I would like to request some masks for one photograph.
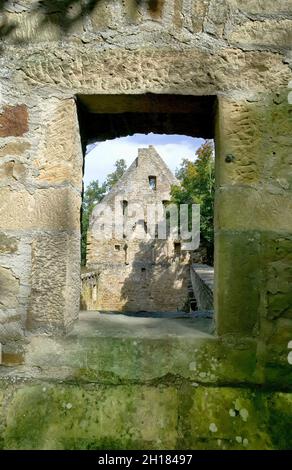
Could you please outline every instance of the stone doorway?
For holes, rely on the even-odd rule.
[[[91,310],[138,311],[145,312],[168,311],[173,312],[187,309],[190,286],[189,261],[181,249],[178,257],[178,243],[173,243],[173,257],[177,264],[180,259],[184,258],[184,264],[171,273],[168,265],[169,255],[163,257],[164,263],[160,262],[162,271],[158,273],[153,266],[154,262],[146,264],[148,248],[142,242],[136,250],[134,262],[136,268],[132,270],[132,264],[126,261],[130,251],[127,243],[127,251],[124,250],[125,240],[114,240],[110,243],[98,244],[92,235],[91,229],[87,250],[87,270],[83,269],[82,280],[83,292],[81,304],[82,309]],[[108,95],[104,96],[78,96],[77,103],[83,150],[91,142],[96,142],[139,133],[171,134],[210,138],[214,137],[214,127],[217,98],[170,95],[156,95],[148,94],[137,96]],[[156,189],[156,177],[149,168],[149,185],[153,194],[158,193],[161,187],[161,180]],[[146,148],[143,155],[142,149],[131,168],[135,172],[139,161],[146,157]],[[101,269],[101,258],[107,261],[106,269]],[[96,293],[98,283],[101,294],[97,297]],[[146,160],[151,161],[151,152],[155,153],[154,147]],[[122,284],[121,293],[117,294],[118,286]],[[161,289],[156,286],[166,283],[165,287]],[[168,292],[164,301],[162,291]],[[161,251],[170,252],[161,246]],[[127,201],[122,200],[124,213],[124,206]],[[162,204],[166,202],[162,196]],[[150,277],[153,281],[150,287]],[[148,224],[144,220],[144,226]],[[112,255],[107,254],[112,251]]]

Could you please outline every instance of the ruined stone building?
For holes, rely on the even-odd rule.
[[[189,253],[182,250],[181,242],[166,232],[167,239],[160,239],[158,230],[164,214],[159,213],[159,207],[163,212],[169,202],[171,186],[178,182],[153,146],[148,148],[139,149],[138,156],[119,181],[95,208],[91,217],[88,239],[87,268],[91,275],[83,277],[83,284],[81,308],[105,311],[175,311],[185,309],[188,298],[189,266]],[[114,211],[116,204],[130,230],[126,236],[124,226],[118,235],[113,228],[113,238],[110,232],[108,240],[103,236],[105,224],[101,224],[99,214],[105,204]],[[151,216],[156,218],[152,223]],[[154,206],[157,211],[153,213]]]

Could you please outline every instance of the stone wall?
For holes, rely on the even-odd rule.
[[[185,310],[188,306],[189,264],[177,260],[172,263],[153,265],[144,263],[143,265],[108,264],[99,271],[97,275],[96,288],[92,284],[89,278],[83,280],[81,303],[81,310],[88,310],[112,311],[121,312],[173,312]]]
[[[129,384],[117,386],[94,384],[80,386],[75,383],[55,384],[46,381],[41,383],[28,383],[14,387],[10,384],[1,390],[0,406],[6,410],[1,422],[3,430],[0,449],[11,450],[136,450],[219,450],[291,450],[290,424],[291,420],[291,395],[274,391],[266,392],[238,387],[196,387],[188,385],[179,386],[175,384],[158,386],[152,385]]]
[[[292,439],[291,423],[292,407],[289,374],[262,374],[262,365],[256,361],[256,344],[246,338],[238,344],[230,338],[220,338],[192,328],[191,320],[158,318],[124,317],[120,315],[104,315],[101,320],[87,311],[68,337],[34,336],[26,349],[25,365],[14,369],[0,368],[0,448],[7,449],[194,449],[211,449],[218,450],[291,449]],[[287,364],[288,349],[282,357]]]
[[[190,269],[190,273],[192,285],[194,296],[196,300],[197,306],[197,310],[210,311],[214,309],[213,293],[214,289],[214,268],[204,265],[193,264]]]

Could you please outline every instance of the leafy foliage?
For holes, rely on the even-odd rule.
[[[126,163],[124,159],[120,159],[115,162],[115,171],[107,176],[107,178],[105,184],[106,190],[108,191],[117,183],[124,173],[126,171],[127,167]]]
[[[104,196],[119,180],[124,173],[127,167],[124,159],[118,159],[115,164],[115,171],[107,176],[106,180],[101,186],[98,180],[91,181],[84,193],[82,205],[81,232],[81,260],[82,266],[86,264],[87,237],[87,233],[89,225],[90,217],[92,213],[94,207],[102,200]]]
[[[200,204],[201,220],[201,245],[206,247],[207,251],[208,263],[213,265],[214,237],[213,219],[214,207],[215,175],[214,154],[213,142],[208,140],[196,151],[196,161],[191,161],[185,158],[182,162],[181,167],[177,170],[176,175],[180,182],[180,185],[174,185],[171,190],[172,202],[179,204]]]

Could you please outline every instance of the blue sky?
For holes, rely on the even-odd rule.
[[[94,144],[89,144],[87,148],[87,153],[85,157],[85,166],[84,183],[86,188],[90,181],[98,179],[100,183],[104,182],[107,175],[114,170],[114,165],[117,159],[124,158],[128,167],[138,155],[138,148],[148,147],[149,145],[153,145],[169,167],[173,174],[183,158],[188,158],[194,160],[196,150],[202,143],[204,139],[200,139],[182,135],[162,135],[150,133],[146,135],[142,134],[135,134],[132,136],[123,137]]]

